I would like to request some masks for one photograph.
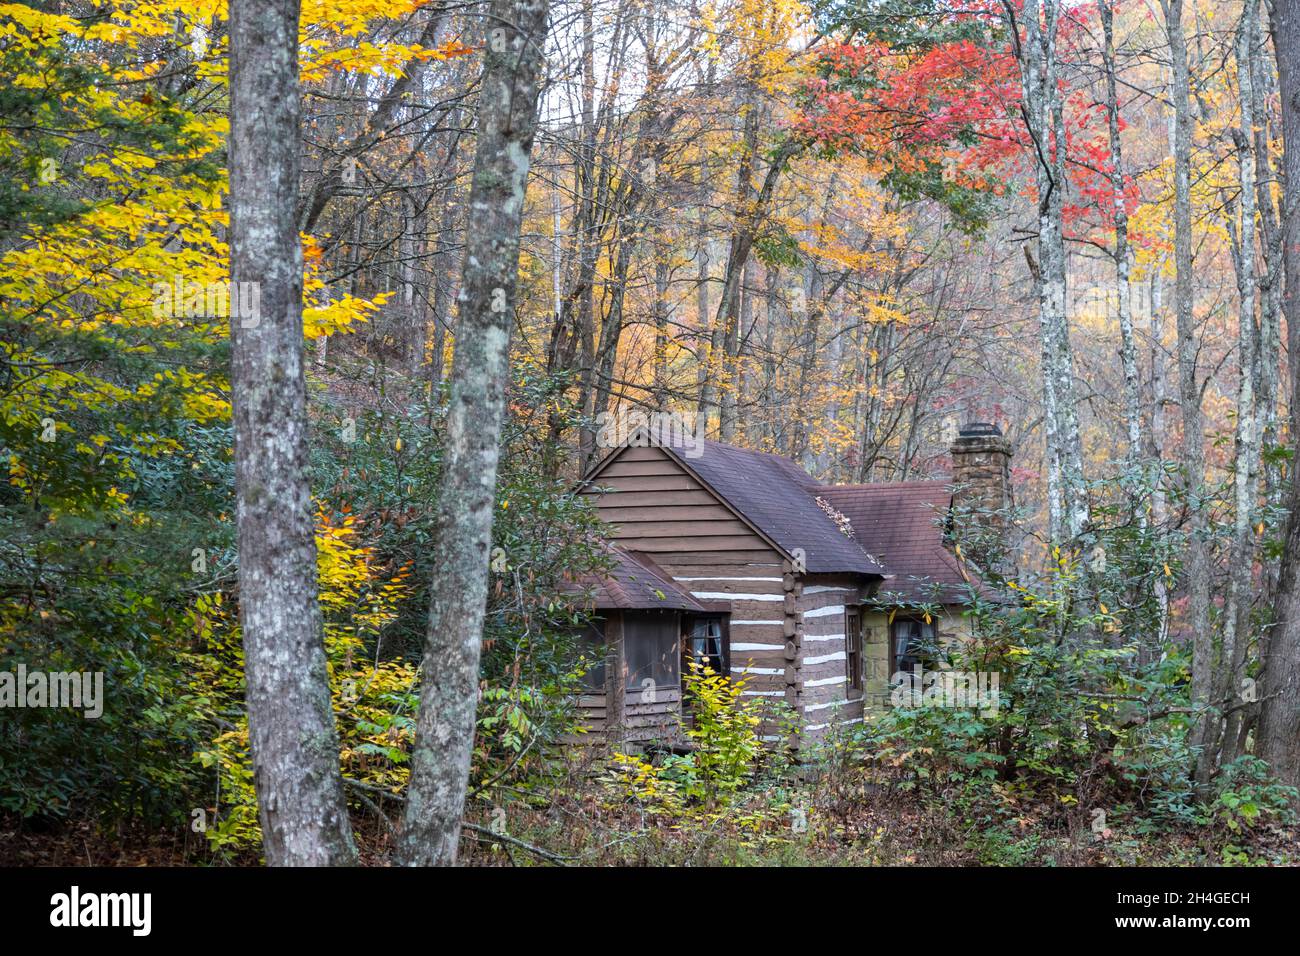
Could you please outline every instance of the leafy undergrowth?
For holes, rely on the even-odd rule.
[[[1064,747],[1026,739],[1013,762],[974,744],[985,731],[957,733],[974,718],[900,708],[794,755],[759,743],[762,703],[743,698],[743,686],[692,664],[685,678],[693,717],[680,728],[690,743],[687,753],[646,753],[593,740],[587,746],[551,748],[520,775],[494,774],[476,785],[466,816],[460,861],[465,865],[674,866],[790,865],[929,866],[1294,865],[1300,862],[1294,789],[1273,782],[1261,760],[1247,756],[1221,769],[1210,791],[1197,795],[1188,784],[1184,763],[1154,764],[1153,750],[1179,752],[1168,740],[1091,734],[1106,744]],[[239,839],[213,840],[198,829],[163,833],[105,829],[38,818],[0,828],[0,864],[254,865],[259,862],[253,816]],[[364,865],[386,865],[402,807],[401,779],[371,784],[349,776],[355,827]],[[1055,763],[1034,756],[1054,753]]]
[[[1187,828],[1143,834],[1140,820],[1113,821],[1106,834],[1094,833],[1088,816],[1058,816],[1045,806],[1020,805],[1006,822],[992,827],[947,811],[906,788],[903,776],[882,772],[863,778],[856,790],[830,793],[812,779],[748,793],[728,807],[693,811],[674,819],[635,801],[611,802],[609,790],[597,784],[497,807],[480,805],[470,819],[484,829],[464,832],[460,862],[473,866],[1068,866],[1297,865],[1300,861],[1300,835],[1294,827],[1269,824],[1240,835],[1224,829]],[[168,866],[213,864],[205,840],[186,832],[101,831],[88,821],[43,831],[9,821],[0,826],[0,865]],[[391,843],[389,825],[368,811],[354,816],[363,865],[387,865]],[[229,863],[256,866],[256,853]]]
[[[844,769],[817,765],[783,770],[779,776],[757,775],[752,786],[724,803],[675,805],[625,777],[590,765],[573,767],[575,786],[479,811],[479,825],[504,837],[478,831],[463,842],[462,860],[471,865],[684,866],[776,865],[929,866],[1295,865],[1300,863],[1300,834],[1288,814],[1284,824],[1261,812],[1248,821],[1212,811],[1198,822],[1159,827],[1148,817],[1119,808],[1099,827],[1096,812],[989,788],[982,800],[965,783],[922,789],[912,769],[867,763]]]

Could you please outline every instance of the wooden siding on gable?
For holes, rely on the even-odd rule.
[[[749,525],[661,448],[624,448],[595,477],[585,494],[593,495],[600,517],[614,528],[617,542],[627,549],[649,553],[660,565],[695,566],[708,570],[721,566],[778,564],[782,556]]]

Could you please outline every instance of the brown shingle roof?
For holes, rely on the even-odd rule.
[[[634,610],[659,609],[703,611],[704,607],[672,581],[671,576],[643,553],[630,552],[616,545],[606,545],[606,552],[614,564],[607,575],[585,575],[568,583],[560,589],[565,593],[590,597],[590,606],[598,610],[611,609]]]
[[[991,588],[945,544],[943,523],[951,506],[952,493],[949,481],[921,481],[851,485],[820,485],[790,458],[706,440],[701,454],[690,458],[682,445],[660,445],[754,527],[790,555],[802,548],[808,572],[885,575],[877,595],[886,600],[950,604],[969,602],[974,587],[986,598],[997,599]],[[849,520],[855,535],[849,539],[816,501],[820,498]],[[672,588],[669,576],[659,568],[656,572]],[[638,552],[634,559],[650,561]],[[633,606],[611,602],[610,607]],[[673,606],[657,603],[636,606]],[[588,474],[599,472],[603,462]]]
[[[989,597],[992,593],[972,569],[966,565],[967,580],[955,555],[945,544],[942,524],[951,506],[951,485],[943,481],[914,481],[860,485],[819,486],[814,491],[850,519],[858,540],[871,550],[893,575],[880,585],[879,596],[886,599],[895,595],[905,601],[952,604],[970,601],[972,585]]]
[[[788,553],[803,549],[807,571],[815,573],[854,572],[882,576],[886,571],[859,542],[870,541],[859,536],[858,542],[844,535],[813,499],[818,492],[816,482],[792,460],[778,455],[753,451],[709,440],[698,457],[688,458],[681,447],[667,448],[690,470],[757,528]]]

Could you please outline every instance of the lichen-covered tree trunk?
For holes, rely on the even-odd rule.
[[[231,150],[230,155],[232,281],[256,284],[261,296],[256,314],[231,316],[232,346],[231,366],[239,560],[239,604],[244,646],[250,740],[265,858],[270,865],[334,865],[354,862],[355,852],[339,771],[337,737],[329,695],[316,582],[316,556],[308,473],[306,394],[303,362],[302,285],[303,262],[295,216],[299,179],[300,108],[297,58],[299,6],[297,0],[233,0],[230,9]]]
[[[1182,469],[1188,504],[1187,544],[1185,566],[1189,599],[1188,624],[1193,634],[1192,703],[1202,711],[1192,734],[1193,745],[1204,746],[1216,719],[1207,712],[1211,697],[1213,644],[1209,618],[1210,589],[1207,516],[1208,504],[1205,500],[1205,461],[1201,391],[1197,376],[1198,346],[1193,308],[1193,246],[1190,181],[1192,115],[1190,109],[1190,82],[1182,0],[1162,0],[1172,64],[1171,96],[1174,112],[1174,205],[1175,304],[1177,335],[1178,395],[1181,408],[1183,432]],[[1199,786],[1209,784],[1206,768],[1198,762],[1196,776]]]
[[[1277,83],[1264,55],[1262,38],[1258,29],[1252,59],[1252,82],[1255,122],[1253,151],[1256,165],[1255,177],[1260,226],[1263,273],[1261,283],[1258,352],[1260,358],[1258,396],[1261,448],[1272,448],[1279,444],[1279,411],[1283,277],[1282,228],[1272,185],[1281,179],[1281,172],[1275,167],[1270,146],[1274,139],[1270,115]],[[1280,462],[1275,455],[1262,458],[1262,473],[1266,498],[1270,507],[1280,507],[1286,490]],[[1269,562],[1264,570],[1264,593],[1271,596],[1276,581],[1277,563]]]
[[[1146,432],[1147,456],[1154,468],[1161,469],[1164,456],[1161,438],[1165,430],[1166,368],[1164,346],[1165,308],[1163,275],[1166,259],[1162,255],[1158,268],[1152,269],[1150,277],[1150,312],[1147,336],[1150,346],[1149,358],[1150,378],[1150,413]],[[1145,635],[1141,645],[1140,658],[1144,663],[1151,663],[1159,659],[1168,636],[1170,623],[1170,595],[1166,576],[1156,575],[1153,587],[1159,608],[1158,626],[1152,633]],[[1163,480],[1156,476],[1151,495],[1151,521],[1156,528],[1163,527],[1168,517],[1167,489]]]
[[[1300,469],[1292,467],[1288,523],[1274,609],[1275,625],[1268,643],[1259,713],[1257,751],[1283,782],[1300,787]],[[1300,14],[1293,0],[1274,0],[1271,10],[1274,44],[1278,67],[1284,145],[1283,256],[1285,287],[1283,307],[1288,327],[1291,392],[1292,434],[1300,413],[1300,215],[1300,121]]]
[[[1040,295],[1040,312],[1044,326],[1045,353],[1049,359],[1043,374],[1053,380],[1058,420],[1060,471],[1065,510],[1065,530],[1073,542],[1089,531],[1091,516],[1085,480],[1073,354],[1069,330],[1066,300],[1067,292],[1064,211],[1068,178],[1066,172],[1067,141],[1058,51],[1058,34],[1061,15],[1060,0],[1044,0],[1043,59],[1043,100],[1045,124],[1050,123],[1051,137],[1041,136],[1045,151],[1050,148],[1050,187],[1047,195],[1040,194],[1040,252],[1042,263],[1042,291]]]
[[[471,229],[467,236],[457,332],[450,384],[446,450],[437,513],[438,564],[431,585],[431,606],[422,669],[422,688],[405,813],[397,846],[397,860],[404,865],[451,865],[456,859],[476,725],[481,637],[487,591],[494,494],[509,364],[509,339],[514,314],[522,221],[547,30],[548,0],[493,0],[490,7],[470,202]]]
[[[1106,80],[1111,169],[1110,173],[1113,196],[1113,226],[1115,237],[1115,253],[1117,308],[1121,337],[1121,355],[1124,380],[1124,399],[1130,462],[1135,463],[1141,459],[1143,449],[1142,444],[1140,386],[1136,343],[1131,310],[1130,277],[1131,253],[1128,235],[1128,218],[1124,195],[1125,191],[1122,146],[1120,135],[1120,111],[1117,85],[1113,19],[1113,0],[1103,0],[1099,5],[1104,35],[1102,54]],[[1146,511],[1138,508],[1138,519],[1142,527],[1146,527]]]
[[[1023,5],[1024,40],[1018,51],[1024,104],[1024,119],[1035,150],[1035,177],[1038,194],[1039,262],[1029,262],[1039,301],[1044,418],[1045,452],[1048,474],[1047,490],[1048,536],[1053,545],[1064,539],[1064,496],[1061,465],[1060,407],[1056,377],[1052,372],[1053,357],[1050,312],[1054,307],[1041,264],[1043,249],[1052,246],[1054,228],[1049,206],[1054,188],[1045,99],[1046,67],[1039,0],[1028,0]]]
[[[1224,715],[1217,755],[1213,746],[1203,748],[1202,761],[1230,762],[1236,758],[1242,712],[1238,692],[1247,657],[1252,583],[1256,554],[1254,524],[1258,493],[1259,435],[1255,383],[1259,367],[1255,315],[1258,281],[1256,261],[1256,204],[1254,143],[1255,103],[1251,62],[1257,32],[1258,0],[1246,0],[1235,42],[1240,104],[1240,129],[1233,134],[1237,144],[1240,191],[1239,253],[1235,256],[1239,292],[1238,383],[1234,478],[1234,520],[1229,563],[1229,593],[1223,616],[1222,658],[1214,695],[1215,703],[1233,702]]]
[[[1024,102],[1024,119],[1033,143],[1038,194],[1038,261],[1029,260],[1038,294],[1038,313],[1042,339],[1043,415],[1047,442],[1049,535],[1055,544],[1078,538],[1087,529],[1090,519],[1087,491],[1083,481],[1083,447],[1079,432],[1078,408],[1074,398],[1074,360],[1065,308],[1065,119],[1059,86],[1056,43],[1060,9],[1059,0],[1026,0],[1022,12],[1024,39],[1017,48]]]

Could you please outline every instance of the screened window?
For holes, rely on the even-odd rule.
[[[729,677],[729,650],[724,621],[721,616],[689,617],[686,621],[684,647],[684,656],[710,669],[716,674]],[[684,661],[683,672],[687,669]]]
[[[653,613],[643,614],[627,613],[624,618],[624,655],[626,667],[626,689],[641,692],[648,688],[647,681],[654,681],[653,686],[663,689],[677,688],[680,679],[678,669],[679,650],[677,616],[671,613]]]
[[[604,629],[606,622],[602,619],[595,619],[580,634],[578,648],[587,663],[587,670],[583,678],[583,689],[593,692],[605,692],[607,671],[606,662],[608,651]]]
[[[896,617],[891,627],[891,676],[901,671],[910,673],[914,667],[921,666],[932,657],[934,651],[935,633],[933,623],[928,623],[920,619]]]

